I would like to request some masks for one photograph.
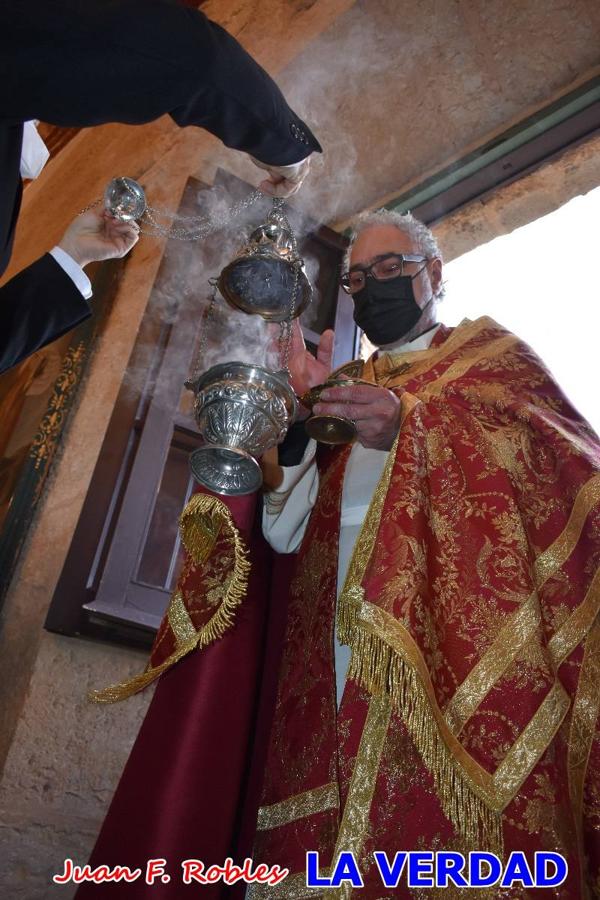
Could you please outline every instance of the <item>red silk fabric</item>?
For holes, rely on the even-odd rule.
[[[173,900],[199,892],[208,899],[244,897],[245,886],[181,884],[181,860],[200,859],[207,865],[220,864],[230,855],[238,862],[251,855],[256,815],[264,768],[265,738],[269,731],[284,623],[289,557],[276,560],[255,524],[256,495],[248,497],[224,499],[249,547],[252,566],[247,596],[237,611],[234,626],[220,639],[199,652],[190,653],[161,677],[111,804],[89,862],[92,867],[123,865],[144,870],[148,859],[165,858],[171,882],[146,885],[143,877],[132,883],[81,884],[76,894],[77,900],[109,894],[127,900],[146,898]]]

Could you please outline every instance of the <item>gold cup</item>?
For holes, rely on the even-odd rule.
[[[322,443],[333,445],[348,443],[354,440],[357,434],[356,425],[351,419],[339,416],[319,414],[308,418],[305,423],[306,430],[310,437]],[[346,374],[332,375],[325,383],[313,387],[300,397],[301,403],[312,411],[314,405],[320,401],[321,393],[328,388],[339,387],[349,387],[359,384],[372,384],[359,378],[349,378]]]

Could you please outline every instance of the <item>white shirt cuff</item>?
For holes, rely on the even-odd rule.
[[[50,251],[50,254],[72,280],[84,298],[89,300],[92,296],[92,287],[89,279],[79,264],[67,253],[61,248],[57,246]]]
[[[305,452],[303,461],[297,466],[283,468],[284,481],[276,491],[269,492],[264,495],[263,518],[263,534],[272,547],[279,553],[292,553],[299,550],[310,515],[318,494],[319,480],[315,458],[316,442],[311,440]]]
[[[316,440],[311,438],[308,443],[300,463],[294,466],[282,467],[283,478],[281,484],[271,493],[275,494],[282,493],[287,493],[297,485],[312,464],[316,454],[317,444]]]

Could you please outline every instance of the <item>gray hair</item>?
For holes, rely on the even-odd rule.
[[[429,259],[438,258],[443,261],[443,257],[436,239],[433,233],[425,224],[408,212],[404,214],[382,208],[372,211],[367,211],[359,216],[353,226],[349,245],[344,256],[344,271],[348,270],[350,263],[350,256],[353,245],[359,234],[368,228],[377,225],[393,226],[410,237],[414,242],[420,252]],[[446,292],[442,283],[435,298],[441,300]]]

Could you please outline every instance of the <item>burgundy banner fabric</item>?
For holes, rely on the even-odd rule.
[[[285,619],[288,574],[292,558],[275,557],[262,538],[259,521],[254,524],[256,496],[225,499],[249,547],[252,566],[247,596],[237,612],[235,625],[225,636],[203,650],[192,652],[161,677],[88,864],[92,867],[119,865],[142,869],[142,875],[130,883],[81,883],[75,900],[98,897],[103,890],[126,900],[174,900],[199,889],[207,900],[244,896],[245,884],[234,888],[219,882],[213,885],[183,884],[181,862],[187,859],[199,859],[207,865],[222,865],[228,856],[241,863],[251,852],[262,781],[267,739],[272,717]],[[144,879],[149,859],[164,859],[169,881],[164,884],[159,876],[151,886]]]

